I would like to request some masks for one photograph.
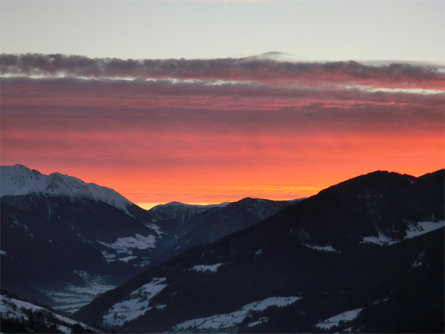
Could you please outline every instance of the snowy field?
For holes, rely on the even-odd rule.
[[[378,233],[378,236],[370,236],[364,237],[361,243],[364,244],[376,244],[381,246],[394,244],[403,240],[413,238],[430,232],[436,230],[445,226],[445,221],[434,222],[430,222],[424,221],[426,222],[419,222],[415,224],[410,224],[406,232],[406,236],[401,240],[395,240],[385,235],[381,232]]]
[[[156,239],[155,235],[150,234],[146,236],[136,234],[135,236],[123,237],[118,238],[112,243],[107,243],[100,241],[96,241],[101,245],[106,247],[109,249],[106,251],[102,251],[102,254],[107,262],[111,262],[118,261],[127,262],[138,258],[133,254],[133,250],[144,250],[156,247]]]
[[[199,318],[183,322],[178,324],[173,327],[173,330],[178,331],[184,330],[188,331],[199,330],[206,330],[225,329],[232,328],[241,323],[253,312],[263,311],[271,307],[284,307],[292,304],[302,298],[300,297],[269,297],[269,298],[251,303],[244,306],[239,310],[225,314],[220,314],[204,318]],[[247,325],[253,327],[267,321],[267,318],[263,317]]]
[[[0,313],[3,318],[28,319],[28,311],[36,312],[39,311],[50,313],[52,316],[60,322],[66,325],[74,325],[78,324],[95,332],[98,331],[93,328],[85,324],[80,322],[58,314],[53,312],[52,311],[40,306],[31,303],[2,295],[0,297]],[[57,327],[60,332],[65,333],[71,333],[71,328],[58,323]]]
[[[151,282],[144,285],[134,291],[125,299],[121,302],[115,304],[103,315],[103,324],[106,326],[121,326],[126,322],[138,318],[154,308],[162,309],[166,307],[165,305],[150,306],[150,300],[165,288],[167,285],[162,283],[166,282],[166,278],[153,278]]]
[[[328,252],[341,253],[340,251],[336,250],[333,246],[329,245],[323,246],[311,245],[305,244],[303,245],[311,249],[313,249],[319,251]]]
[[[218,264],[208,265],[194,265],[190,270],[196,271],[199,272],[211,272],[216,273],[219,267],[223,265],[223,263],[216,263]]]
[[[364,237],[361,243],[366,244],[376,244],[382,246],[386,245],[390,245],[399,242],[396,240],[394,240],[380,232],[379,232],[377,238],[376,236],[372,236]]]
[[[410,225],[410,227],[405,238],[408,239],[413,238],[418,236],[435,230],[440,228],[445,227],[445,221],[440,221],[438,222],[418,222],[417,225]]]
[[[349,322],[355,319],[360,313],[362,309],[363,308],[359,308],[357,309],[349,310],[331,317],[321,322],[316,324],[315,327],[322,329],[328,330],[333,327],[338,326],[342,321],[345,322]]]

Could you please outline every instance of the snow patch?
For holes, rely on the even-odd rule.
[[[71,334],[73,331],[72,332],[71,328],[61,325],[57,325],[59,326],[56,326],[58,331],[61,333],[67,334]]]
[[[97,332],[97,330],[83,323],[61,315],[53,312],[46,308],[24,301],[2,295],[0,297],[0,313],[3,318],[23,318],[28,319],[27,311],[37,312],[40,311],[50,313],[56,319],[64,325],[59,324],[57,325],[58,329],[60,327],[62,332],[67,333],[71,333],[72,329],[65,325],[74,325],[78,324],[94,332]]]
[[[150,260],[148,257],[144,257],[140,260],[139,267],[145,267],[149,265],[151,261]]]
[[[189,320],[178,324],[173,327],[173,330],[177,331],[182,330],[204,330],[223,329],[232,328],[242,323],[251,312],[257,312],[266,310],[266,309],[274,306],[279,307],[284,307],[292,304],[302,298],[300,297],[269,297],[269,298],[251,303],[244,306],[239,310],[226,314],[220,314],[208,317]]]
[[[408,239],[416,237],[427,233],[443,227],[445,226],[445,221],[434,222],[430,222],[426,221],[424,222],[419,222],[415,225],[411,224],[406,232],[405,240],[406,239]]]
[[[218,264],[210,265],[194,265],[190,270],[196,271],[199,272],[204,272],[208,271],[213,272],[217,272],[218,268],[224,264],[222,263],[216,263]]]
[[[319,251],[328,252],[341,253],[341,252],[337,250],[332,246],[331,245],[323,246],[311,245],[305,244],[303,245],[311,249],[313,249]]]
[[[1,295],[0,298],[0,313],[3,318],[15,318],[26,317],[26,313],[22,309],[26,310],[37,311],[43,310],[44,308],[31,303]]]
[[[62,333],[66,334],[70,334],[72,333],[72,329],[66,326],[62,325],[57,325],[59,326],[56,326],[58,331],[60,331]]]
[[[424,257],[425,253],[425,251],[422,251],[417,257],[416,261],[414,261],[411,265],[411,269],[414,269],[423,265],[422,258]]]
[[[145,236],[138,234],[134,236],[126,237],[119,237],[115,242],[111,243],[107,243],[100,241],[96,241],[100,244],[104,246],[114,250],[117,254],[121,254],[132,255],[132,249],[136,249],[143,250],[156,247],[156,237],[152,234]],[[108,253],[103,251],[103,255],[107,262],[111,262],[115,259]]]
[[[445,221],[432,222],[426,221],[424,222],[418,222],[414,224],[410,224],[407,229],[405,237],[402,239],[404,240],[413,238],[444,227],[445,227]],[[403,240],[396,240],[395,240],[385,235],[381,232],[379,232],[377,237],[373,236],[364,237],[360,243],[365,244],[369,243],[383,246],[387,245],[391,245],[399,242]]]
[[[348,322],[353,320],[359,315],[363,308],[357,308],[359,309],[355,309],[343,312],[327,319],[321,322],[316,324],[315,327],[328,330],[331,328],[339,325],[341,321]]]
[[[110,253],[109,253],[106,251],[102,251],[102,255],[106,261],[108,263],[113,262],[117,260],[116,258],[116,254]]]
[[[162,236],[163,232],[161,231],[159,226],[156,224],[150,223],[152,224],[145,224],[145,225],[156,233],[159,237]]]
[[[263,323],[268,322],[269,319],[266,317],[262,317],[257,320],[257,321],[249,323],[250,324],[246,324],[248,325],[246,326],[250,328],[255,327]]]
[[[154,308],[149,305],[151,299],[164,289],[168,285],[160,283],[166,282],[166,278],[153,278],[151,282],[147,283],[131,293],[126,299],[113,305],[103,316],[103,324],[107,326],[122,326],[125,322],[133,320],[143,315],[148,311],[152,310]],[[162,304],[154,307],[157,308],[162,307]]]
[[[383,246],[384,245],[391,245],[398,242],[398,241],[392,239],[383,234],[384,233],[379,232],[377,237],[373,236],[364,237],[362,241],[359,243],[364,244],[375,244]]]
[[[421,266],[424,264],[420,261],[415,261],[415,262],[411,264],[411,268],[413,269]]]
[[[385,303],[387,302],[389,298],[387,297],[383,298],[385,299],[378,300],[372,303],[371,305],[376,305],[381,303]]]
[[[123,261],[121,262],[129,263],[127,262],[137,258],[137,256],[128,256],[126,257],[125,257],[117,259],[119,261]]]

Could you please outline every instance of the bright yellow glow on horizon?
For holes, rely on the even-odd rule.
[[[134,203],[145,210],[149,210],[154,207],[158,205],[168,204],[166,203],[162,203],[144,202]],[[216,204],[214,203],[185,203],[183,204],[192,205],[207,205]]]
[[[213,190],[214,196],[210,195],[212,192],[209,188],[206,192],[210,201],[202,202],[195,202],[197,201],[189,202],[187,200],[187,196],[180,196],[180,192],[178,192],[178,198],[172,200],[174,200],[189,205],[211,205],[229,202],[236,202],[244,198],[249,197],[259,198],[278,201],[293,200],[295,199],[308,197],[316,194],[321,190],[327,187],[323,186],[311,187],[308,186],[300,187],[235,187],[226,189],[222,187],[215,187]],[[168,202],[143,202],[135,201],[134,203],[145,210],[149,210],[155,206],[170,203]],[[232,196],[224,197],[224,192],[229,192],[234,190],[244,190],[240,192],[245,194],[245,196],[231,197]],[[199,198],[199,193],[194,194],[190,194],[194,197]],[[131,200],[132,196],[126,197]]]
[[[139,203],[134,203],[138,206],[146,210],[149,210],[154,207],[163,203],[155,203],[145,202],[141,202]]]

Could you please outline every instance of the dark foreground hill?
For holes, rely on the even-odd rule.
[[[49,308],[16,298],[10,295],[0,295],[0,325],[2,333],[90,333],[95,333],[101,330],[89,326],[59,313]]]
[[[212,244],[196,247],[165,263],[149,269],[123,285],[99,297],[75,314],[77,318],[92,324],[102,325],[122,331],[139,332],[175,331],[180,332],[349,332],[444,332],[444,170],[418,177],[385,172],[375,172],[346,181],[322,191],[318,194],[283,210],[266,221],[224,238]]]

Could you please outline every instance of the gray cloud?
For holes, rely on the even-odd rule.
[[[109,77],[127,77],[135,79],[160,78],[249,81],[266,82],[279,82],[294,81],[309,85],[333,83],[354,84],[361,84],[374,86],[428,88],[443,87],[445,78],[438,67],[406,64],[392,64],[377,66],[364,65],[354,61],[319,63],[275,61],[271,59],[253,58],[235,58],[195,60],[175,59],[160,60],[152,59],[142,60],[107,58],[89,58],[81,56],[30,54],[19,55],[4,54],[0,56],[0,69],[2,74],[30,76],[34,75],[53,76],[58,75],[80,77],[104,78]]]

